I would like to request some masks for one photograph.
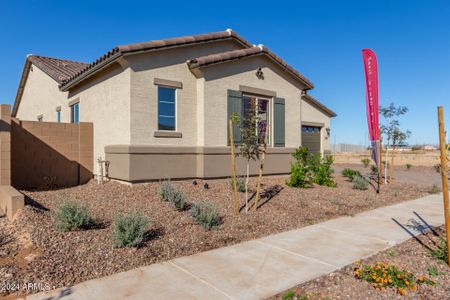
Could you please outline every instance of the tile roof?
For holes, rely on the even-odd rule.
[[[311,81],[310,81],[291,66],[286,63],[286,62],[276,55],[266,47],[262,45],[257,46],[252,46],[251,48],[235,50],[200,57],[187,61],[188,66],[192,69],[236,60],[249,57],[261,55],[266,55],[305,84],[307,88],[311,89],[314,87]]]
[[[47,57],[34,55],[30,55],[26,58],[28,60],[60,84],[86,67],[88,64],[80,62]]]
[[[230,29],[225,31],[180,37],[176,38],[164,39],[118,46],[112,49],[93,62],[87,65],[82,69],[68,78],[60,84],[60,88],[64,90],[73,83],[81,79],[86,75],[100,68],[116,58],[122,55],[136,52],[156,50],[167,48],[184,46],[192,44],[204,43],[214,41],[232,39],[237,41],[245,47],[252,47],[252,45],[242,37]]]

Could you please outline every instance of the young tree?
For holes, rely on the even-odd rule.
[[[408,112],[408,108],[405,106],[400,106],[396,107],[394,103],[392,103],[388,106],[384,107],[380,107],[380,112],[384,119],[385,123],[381,125],[381,131],[386,137],[386,155],[385,174],[387,174],[387,165],[388,153],[387,149],[392,141],[392,154],[390,170],[390,178],[392,181],[393,177],[394,157],[395,147],[403,143],[410,137],[411,133],[409,130],[403,131],[400,128],[400,124],[398,118]],[[386,181],[386,175],[385,180]]]
[[[256,105],[256,100],[253,98],[249,98],[249,106],[245,113],[243,122],[241,122],[240,130],[242,137],[242,141],[239,147],[239,153],[238,155],[246,159],[247,163],[246,175],[245,188],[245,196],[246,202],[245,211],[248,212],[248,193],[249,173],[249,169],[250,161],[253,160],[255,161],[259,159],[262,152],[261,145],[259,144],[257,126]]]

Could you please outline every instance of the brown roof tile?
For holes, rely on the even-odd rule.
[[[63,90],[72,83],[83,78],[85,75],[89,74],[90,70],[94,71],[101,66],[107,64],[108,62],[116,57],[126,53],[130,53],[142,51],[147,51],[173,47],[177,47],[205,42],[209,42],[219,40],[234,39],[246,47],[252,47],[252,45],[247,41],[235,32],[231,30],[225,30],[227,31],[216,32],[182,37],[158,40],[151,41],[119,46],[115,47],[92,63],[86,66],[75,74],[71,76],[60,84],[60,88]]]
[[[266,47],[261,45],[245,49],[234,50],[221,53],[204,56],[193,59],[187,62],[190,68],[197,68],[215,64],[227,62],[253,56],[262,55],[266,55],[280,65],[305,84],[307,88],[311,89],[315,86],[305,77],[279,57],[277,56],[271,51]]]
[[[60,84],[87,66],[86,63],[72,61],[35,55],[31,55],[27,57],[28,60]]]

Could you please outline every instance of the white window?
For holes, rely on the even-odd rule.
[[[252,99],[254,102],[257,121],[256,128],[259,139],[259,143],[263,144],[265,137],[267,145],[270,145],[271,141],[270,137],[271,135],[271,99],[257,96],[248,95],[244,94],[242,100],[243,98],[243,111],[242,115],[244,119],[251,108]],[[265,136],[266,132],[266,127],[268,132],[267,136]]]
[[[176,131],[176,89],[169,87],[158,86],[158,130]]]

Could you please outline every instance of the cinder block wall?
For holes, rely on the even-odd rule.
[[[12,118],[11,125],[11,185],[19,189],[43,189],[72,186],[85,183],[92,178],[93,164],[93,123],[78,123],[80,124],[30,121],[22,121]]]

